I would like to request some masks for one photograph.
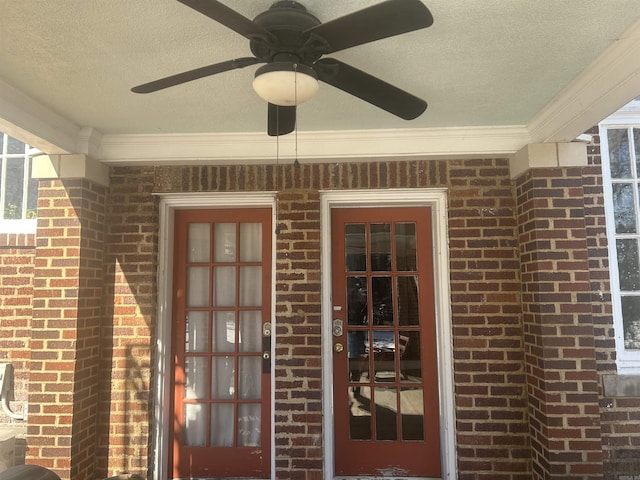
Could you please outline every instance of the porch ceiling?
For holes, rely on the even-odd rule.
[[[508,155],[529,142],[569,141],[640,93],[640,11],[637,0],[424,0],[436,20],[430,28],[342,51],[331,55],[428,100],[428,110],[415,121],[403,121],[323,83],[317,97],[299,107],[297,155],[307,158],[373,158],[388,155],[419,157],[444,157],[456,155]],[[139,163],[151,160],[234,160],[263,161],[276,151],[276,141],[266,135],[266,106],[251,89],[254,67],[233,71],[148,95],[132,94],[130,87],[163,76],[233,58],[250,55],[246,39],[174,0],[48,1],[0,1],[0,128],[50,153],[87,153],[108,163]],[[381,0],[300,0],[311,12],[323,22],[379,2]],[[222,0],[250,19],[270,6],[273,0]],[[295,134],[279,139],[282,153],[292,151]]]

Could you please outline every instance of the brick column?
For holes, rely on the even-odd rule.
[[[34,177],[40,179],[38,208],[38,224],[34,271],[33,310],[29,391],[29,413],[27,429],[27,463],[36,463],[52,469],[63,479],[83,479],[94,478],[96,426],[98,397],[99,336],[100,329],[103,265],[104,217],[107,169],[82,155],[39,157],[34,162]]]
[[[598,398],[598,378],[596,368],[590,282],[584,212],[583,171],[582,167],[556,167],[530,169],[517,179],[518,222],[522,277],[522,298],[526,370],[528,389],[533,478],[547,480],[602,479],[603,465]]]

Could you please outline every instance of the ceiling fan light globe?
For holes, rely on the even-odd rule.
[[[318,92],[319,84],[315,72],[309,67],[288,62],[275,62],[263,66],[257,70],[253,82],[253,88],[260,97],[272,104],[282,106],[289,106],[298,105],[310,99]]]

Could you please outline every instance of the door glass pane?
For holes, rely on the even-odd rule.
[[[210,224],[206,223],[191,223],[188,227],[187,261],[190,263],[205,262],[209,262],[210,256]]]
[[[234,408],[233,404],[225,403],[214,403],[211,407],[211,445],[218,447],[233,447],[234,423]]]
[[[243,399],[260,399],[261,390],[262,358],[257,356],[252,356],[248,357],[240,357],[239,362],[240,363],[239,378],[240,386],[239,397]]]
[[[346,296],[347,302],[347,317],[348,325],[363,325],[367,324],[368,314],[367,281],[367,277],[347,277],[347,292]]]
[[[224,307],[235,306],[236,302],[235,292],[236,294],[236,267],[224,267],[216,267],[214,270],[214,306],[219,307]]]
[[[186,317],[185,352],[204,352],[208,351],[208,336],[209,325],[207,312],[198,311],[194,312],[189,312]]]
[[[214,322],[212,342],[212,352],[233,352],[235,344],[235,312],[231,311],[219,311],[214,313]]]
[[[235,392],[234,369],[234,361],[233,357],[227,356],[222,357],[213,357],[212,362],[212,398],[217,399],[230,399],[234,397]]]
[[[631,350],[640,350],[640,297],[636,296],[622,296],[622,310],[625,348]]]
[[[187,276],[186,289],[187,287],[186,301],[187,307],[206,307],[209,303],[209,267],[188,267],[187,272]]]
[[[261,405],[258,403],[243,403],[238,406],[239,411],[238,422],[238,446],[243,446],[247,447],[254,446],[259,446],[261,441]]]
[[[631,178],[631,172],[629,144],[627,129],[608,129],[607,134],[610,156],[610,160],[611,178]]]
[[[398,320],[399,325],[419,325],[419,309],[418,288],[417,284],[418,280],[418,276],[404,276],[400,277],[397,277],[397,288]]]
[[[349,395],[348,403],[349,419],[349,436],[351,440],[372,440],[372,429],[371,398],[370,388],[365,386],[360,387],[351,387],[348,389]]]
[[[368,332],[361,330],[350,330],[348,333],[347,342],[348,350],[349,372],[349,381],[354,382],[366,382],[369,378],[368,372],[369,368],[368,356],[366,354],[366,345],[365,345]]]
[[[262,351],[262,328],[261,311],[242,311],[240,314],[240,328],[239,351],[244,352],[258,352]]]
[[[424,440],[424,409],[423,392],[422,388],[401,388],[400,393],[400,403],[402,438],[404,440]]]
[[[186,404],[184,416],[185,444],[189,446],[205,446],[206,440],[206,412],[204,404]]]
[[[614,183],[612,186],[612,193],[614,212],[614,216],[616,233],[635,233],[636,229],[635,202],[633,192],[633,184],[629,183]]]
[[[390,224],[386,223],[384,224],[371,224],[370,228],[371,234],[371,271],[391,271],[391,228]]]
[[[422,373],[420,345],[420,331],[400,331],[398,339],[398,350],[400,365],[400,377],[403,382],[422,382]]]
[[[416,271],[417,267],[416,246],[416,227],[415,223],[395,223],[395,241],[396,271]]]
[[[371,281],[372,283],[373,325],[392,325],[394,318],[393,313],[392,278],[388,276],[383,277],[372,277]]]
[[[207,368],[207,358],[203,357],[197,357],[187,356],[185,359],[185,380],[184,397],[188,399],[202,399],[207,397],[207,379],[208,375]]]
[[[262,262],[262,223],[240,223],[240,262]]]
[[[366,271],[366,243],[365,224],[347,224],[345,227],[345,247],[346,271]]]
[[[214,260],[217,262],[235,262],[236,258],[236,223],[216,223],[214,226]]]
[[[374,390],[374,402],[376,415],[375,418],[375,440],[397,440],[398,436],[397,431],[397,399],[396,388],[376,387]]]
[[[374,378],[376,382],[394,382],[396,378],[395,346],[394,331],[387,331],[373,330],[373,347],[369,351],[373,351],[374,363]]]
[[[261,306],[262,302],[262,266],[244,266],[240,268],[240,306]]]

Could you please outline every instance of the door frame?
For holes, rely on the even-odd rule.
[[[154,440],[154,465],[152,473],[152,480],[165,480],[170,478],[171,469],[168,464],[169,452],[172,447],[169,443],[173,412],[171,406],[172,347],[171,342],[172,316],[173,266],[174,212],[180,209],[223,209],[265,207],[271,208],[272,226],[276,226],[276,192],[249,193],[245,192],[232,193],[169,193],[155,194],[160,198],[159,207],[158,255],[157,274],[157,306],[156,365],[152,435]],[[275,429],[274,425],[275,403],[275,375],[271,375],[271,426],[270,437],[274,439]],[[271,441],[271,478],[275,478],[275,444]],[[275,289],[272,289],[271,310],[272,324],[275,317]],[[275,249],[272,248],[272,285],[275,285]],[[271,358],[274,358],[276,328],[272,328]],[[272,231],[272,246],[276,244],[275,227]]]
[[[333,417],[333,356],[331,284],[332,280],[331,263],[331,212],[333,208],[382,207],[428,207],[432,209],[433,245],[437,355],[437,364],[439,383],[439,406],[442,479],[455,480],[457,476],[455,449],[455,415],[453,371],[452,328],[450,304],[450,288],[448,238],[447,189],[442,188],[410,189],[361,190],[343,191],[320,191],[321,251],[322,304],[322,344],[323,392],[324,470],[329,479],[335,479],[334,457],[335,437]]]

